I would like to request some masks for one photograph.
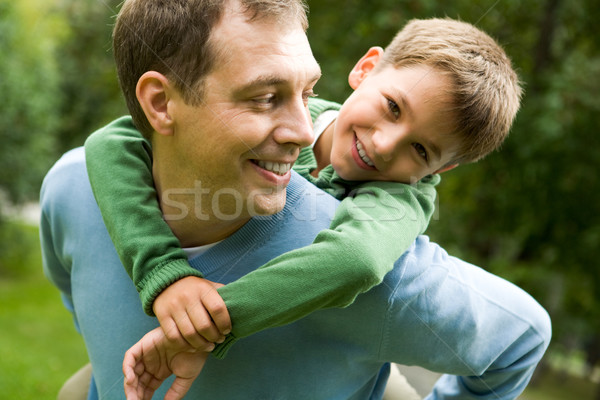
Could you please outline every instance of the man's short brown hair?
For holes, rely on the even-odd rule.
[[[148,138],[153,130],[136,98],[136,87],[139,79],[146,71],[156,71],[166,76],[189,104],[195,105],[201,100],[203,79],[213,68],[218,52],[211,44],[210,37],[212,30],[220,20],[226,7],[237,1],[249,19],[272,18],[289,24],[298,21],[305,31],[308,26],[306,5],[302,0],[126,0],[120,10],[113,33],[113,49],[119,80],[128,108],[137,127]]]

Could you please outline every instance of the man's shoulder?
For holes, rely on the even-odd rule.
[[[292,177],[287,188],[287,198],[284,213],[286,209],[294,213],[298,213],[301,209],[305,212],[310,211],[311,215],[318,218],[325,217],[331,220],[340,202],[329,194],[311,183],[292,169]]]
[[[85,197],[90,189],[85,162],[85,153],[83,147],[79,147],[66,152],[51,168],[46,175],[42,184],[40,195],[40,201],[43,208],[51,204],[77,204],[83,195]]]
[[[82,172],[82,168],[85,169],[85,152],[83,147],[78,147],[64,153],[61,157],[50,169],[45,177],[44,182],[50,181],[56,177],[61,179],[66,176],[72,176],[78,173]]]

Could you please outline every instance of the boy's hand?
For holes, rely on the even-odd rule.
[[[125,394],[128,400],[150,400],[158,387],[172,374],[177,376],[166,394],[165,399],[170,400],[182,399],[189,390],[193,382],[200,373],[210,353],[196,350],[192,348],[182,339],[178,341],[169,341],[162,330],[159,326],[148,333],[126,352],[123,363],[123,372],[125,376],[124,385]]]
[[[227,307],[216,289],[222,285],[198,277],[190,276],[181,279],[164,290],[154,301],[153,309],[166,336],[171,341],[176,342],[182,338],[194,349],[211,352],[214,348],[214,343],[220,343],[224,341],[225,337],[231,330],[231,323]]]

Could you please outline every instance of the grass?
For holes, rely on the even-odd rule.
[[[76,331],[70,315],[63,306],[57,289],[52,286],[43,275],[38,239],[37,228],[22,226],[11,226],[11,250],[4,247],[0,253],[0,335],[0,385],[1,391],[0,398],[31,400],[55,399],[60,388],[67,378],[87,362],[87,357],[82,339]],[[14,250],[16,246],[20,247],[19,251]]]
[[[524,394],[518,399],[523,400],[590,400],[595,399],[596,385],[588,380],[573,375],[565,374],[552,370],[546,370],[542,376],[533,384],[529,385]]]

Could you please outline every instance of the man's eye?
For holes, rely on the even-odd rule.
[[[309,99],[310,98],[314,98],[319,96],[312,90],[310,90],[303,93],[303,97],[305,104],[307,104]]]
[[[388,108],[390,112],[394,117],[395,119],[399,118],[400,114],[400,109],[396,102],[395,102],[392,100],[389,99],[387,100],[388,104]]]
[[[412,145],[416,150],[419,156],[423,158],[426,161],[428,161],[428,155],[426,150],[424,146],[418,143],[413,143]]]
[[[268,94],[270,95],[266,95],[258,97],[252,99],[253,102],[258,104],[261,105],[267,105],[275,101],[275,95],[273,94]]]

